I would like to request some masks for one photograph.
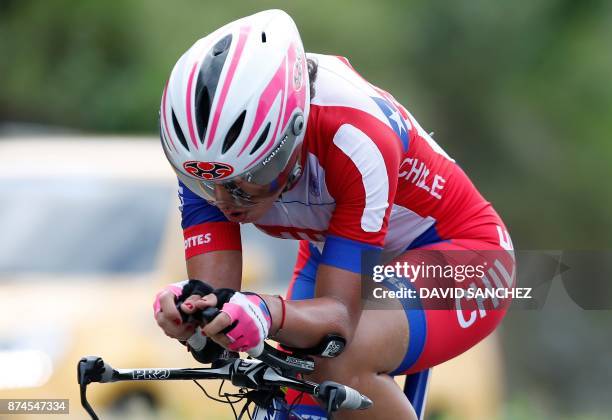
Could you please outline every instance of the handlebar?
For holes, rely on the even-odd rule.
[[[324,403],[330,419],[332,413],[340,409],[367,409],[373,404],[371,400],[350,387],[330,381],[326,381],[320,384],[298,378],[298,375],[312,373],[314,369],[314,360],[308,356],[334,357],[342,352],[346,343],[344,338],[336,334],[329,334],[316,346],[306,349],[283,347],[292,353],[278,350],[264,342],[249,353],[253,359],[240,359],[237,353],[226,351],[220,353],[220,357],[212,363],[211,368],[156,368],[134,369],[116,369],[97,356],[83,357],[78,364],[78,382],[80,386],[81,403],[92,419],[97,420],[97,416],[87,399],[87,386],[92,382],[103,383],[126,381],[173,380],[186,380],[213,379],[228,380],[237,387],[259,391],[277,393],[282,386],[312,395]],[[185,322],[210,322],[220,311],[214,307],[189,315],[181,311],[180,304],[176,306]],[[193,357],[199,360],[197,353],[207,345],[207,339],[197,328],[195,333],[187,342],[191,348]],[[221,332],[232,330],[233,324]]]
[[[262,391],[272,391],[281,387],[286,387],[312,395],[325,403],[329,415],[341,408],[350,409],[368,409],[372,404],[371,400],[350,387],[330,381],[326,381],[320,384],[305,380],[283,373],[281,368],[270,365],[264,361],[256,359],[245,359],[235,358],[224,360],[220,360],[210,368],[178,368],[115,369],[99,356],[89,356],[81,359],[78,364],[78,382],[80,386],[81,398],[81,404],[93,420],[98,420],[97,416],[87,399],[86,389],[91,382],[106,383],[124,381],[181,380],[214,379],[229,380],[234,386]],[[261,356],[270,356],[270,361],[274,364],[275,358],[266,352],[273,348],[266,344],[267,348],[263,352]],[[294,367],[290,368],[295,371]]]

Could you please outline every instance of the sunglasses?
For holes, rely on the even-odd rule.
[[[297,114],[293,119],[281,137],[279,144],[258,164],[248,171],[237,177],[221,181],[213,181],[198,179],[187,175],[181,170],[174,168],[179,179],[192,191],[205,199],[212,204],[228,203],[240,207],[252,207],[262,200],[277,194],[281,188],[288,189],[301,174],[302,168],[298,161],[300,147],[295,147],[297,140],[303,129],[303,120],[301,114]]]

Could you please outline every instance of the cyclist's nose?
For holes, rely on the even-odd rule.
[[[215,205],[220,209],[226,211],[231,210],[232,206],[231,204],[232,198],[228,191],[223,186],[219,185],[215,185],[215,189],[214,193],[215,197]]]
[[[233,197],[225,187],[221,185],[215,185],[215,205],[222,211],[231,213],[240,210],[240,206],[235,203]]]
[[[215,201],[229,204],[232,201],[232,197],[228,190],[223,186],[221,185],[215,185]]]

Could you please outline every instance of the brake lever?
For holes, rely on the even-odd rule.
[[[103,361],[101,357],[94,356],[82,357],[77,365],[78,381],[80,388],[80,394],[81,404],[93,420],[98,420],[98,417],[87,399],[87,386],[91,383],[96,382],[100,382],[100,383],[112,381],[112,373],[113,369]]]

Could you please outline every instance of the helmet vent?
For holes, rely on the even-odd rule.
[[[195,116],[198,133],[200,137],[200,141],[204,144],[208,126],[212,103],[215,97],[217,87],[222,70],[227,57],[232,40],[232,35],[229,34],[217,42],[211,49],[204,59],[202,63],[196,84],[194,104],[195,104]]]
[[[231,43],[232,37],[231,33],[220,40],[213,46],[212,53],[213,56],[217,56],[223,53],[228,50]]]
[[[226,153],[233,145],[236,141],[239,136],[242,129],[246,113],[245,109],[239,116],[234,123],[229,129],[224,141],[222,148],[222,154]]]
[[[266,34],[267,33],[263,32],[261,34],[261,39],[262,43],[266,43]]]
[[[269,131],[270,127],[270,122],[268,122],[265,128],[254,145],[252,149],[249,154],[251,155],[255,153],[264,143],[268,136]]]
[[[180,142],[183,146],[185,149],[189,150],[187,143],[180,126],[178,122],[175,114],[173,110],[172,113],[172,120],[174,128],[175,131]]]
[[[201,142],[203,144],[205,138],[209,120],[211,105],[210,97],[207,88],[201,85],[201,78],[198,78],[196,90],[196,96],[195,100],[196,102],[196,123]]]

